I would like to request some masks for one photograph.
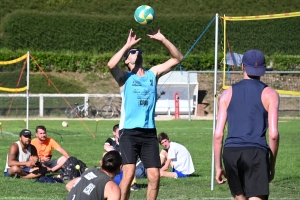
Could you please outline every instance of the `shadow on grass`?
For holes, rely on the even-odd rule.
[[[181,179],[188,179],[190,177],[200,177],[200,175],[198,174],[192,174],[187,177],[185,178],[178,178]],[[148,184],[142,184],[138,182],[137,181],[138,186],[142,189],[143,188],[147,188]],[[165,184],[161,183],[160,182],[160,186],[165,186]],[[172,179],[170,178],[165,178],[170,180]]]
[[[142,190],[142,188],[147,188],[148,186],[148,184],[138,184],[138,188],[139,186]]]
[[[198,174],[192,174],[187,177],[200,177],[200,175]]]

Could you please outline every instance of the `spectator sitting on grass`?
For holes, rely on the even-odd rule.
[[[167,134],[163,132],[158,135],[158,141],[164,148],[160,153],[160,155],[162,167],[160,170],[160,175],[161,177],[182,178],[186,177],[193,173],[195,171],[191,156],[188,150],[182,145],[175,142],[171,142]],[[170,165],[172,168],[172,172],[167,171],[169,167]]]
[[[51,138],[47,138],[47,134],[45,126],[37,126],[36,129],[36,138],[32,140],[32,144],[36,147],[38,154],[39,157],[43,165],[47,167],[48,171],[50,171],[54,172],[58,170],[59,170],[69,157],[68,153],[53,139]],[[52,149],[54,149],[62,154],[62,156],[58,159],[51,159],[52,155]]]
[[[20,135],[19,141],[16,142],[11,145],[8,153],[7,156],[6,166],[4,172],[4,176],[7,177],[12,177],[12,176],[24,178],[35,178],[39,177],[48,170],[40,165],[38,157],[36,148],[32,145],[31,144],[31,131],[27,129],[24,129],[20,132],[19,137]]]
[[[114,136],[115,137],[109,138],[107,139],[104,145],[104,150],[107,151],[103,154],[112,150],[116,150],[120,152],[119,139],[119,124],[117,124],[113,126],[113,130],[112,132]],[[143,164],[139,158],[136,164],[135,175],[130,188],[131,191],[137,191],[140,189],[137,183],[136,182],[136,178],[146,178],[147,176],[146,170]],[[121,169],[121,171],[114,179],[115,182],[119,185],[123,175],[123,171]]]

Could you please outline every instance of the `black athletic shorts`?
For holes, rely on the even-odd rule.
[[[134,128],[136,129],[123,129],[119,131],[119,144],[123,162],[123,164],[136,164],[137,159],[138,155],[146,168],[160,168],[161,166],[159,154],[159,148],[156,129]]]
[[[248,198],[258,196],[264,196],[268,197],[269,193],[269,176],[270,172],[269,167],[269,156],[268,151],[261,148],[255,147],[244,147],[240,148],[236,147],[225,147],[223,151],[223,160],[228,182],[232,195],[240,195],[242,194]]]

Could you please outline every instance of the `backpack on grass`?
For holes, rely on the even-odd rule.
[[[75,178],[80,176],[85,170],[87,167],[85,163],[80,160],[79,160],[75,157],[69,157],[63,165],[61,169],[60,170],[60,176],[62,180],[71,180]],[[76,169],[76,165],[79,165],[79,169]]]

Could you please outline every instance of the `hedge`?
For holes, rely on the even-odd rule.
[[[171,15],[164,17],[157,18],[154,24],[149,26],[138,25],[132,18],[125,16],[113,16],[62,14],[56,13],[41,13],[34,11],[23,11],[19,10],[7,15],[2,21],[1,31],[3,36],[0,39],[1,46],[12,50],[25,49],[30,51],[55,52],[67,51],[74,52],[105,53],[110,52],[116,52],[126,41],[130,28],[133,28],[136,34],[143,39],[138,45],[141,49],[152,54],[168,54],[163,46],[157,42],[150,39],[146,34],[151,29],[160,27],[163,34],[179,48],[184,53],[190,51],[194,54],[212,52],[214,49],[214,22],[213,24],[214,16],[198,18],[194,16],[181,16]],[[277,53],[288,55],[299,55],[300,44],[299,40],[300,24],[299,16],[290,18],[270,20],[244,21],[227,21],[227,27],[226,31],[228,43],[226,48],[236,52],[242,53],[251,48],[257,48],[270,55]],[[222,22],[220,25],[220,44],[223,40],[222,29]],[[200,39],[196,45],[195,40]]]
[[[169,53],[164,46],[148,37],[147,32],[151,29],[160,27],[163,34],[186,56],[182,64],[182,70],[214,70],[214,49],[215,45],[213,16],[198,18],[192,15],[188,16],[173,15],[157,18],[152,26],[143,26],[136,23],[131,17],[119,15],[115,16],[87,15],[52,13],[43,13],[35,11],[27,11],[19,10],[5,16],[2,20],[0,43],[3,49],[0,56],[1,60],[10,60],[22,55],[29,50],[44,71],[55,71],[60,72],[64,71],[83,72],[95,70],[107,72],[106,64],[111,57],[116,52],[125,44],[130,28],[133,28],[137,36],[143,38],[136,46],[144,51],[144,67],[147,69],[152,66],[165,61],[169,58]],[[251,48],[261,47],[263,52],[267,52],[267,64],[272,60],[274,70],[298,70],[300,49],[299,35],[291,31],[300,32],[299,16],[294,18],[273,20],[262,20],[246,22],[227,22],[227,29],[228,49],[235,52],[242,53]],[[222,61],[223,36],[220,28],[220,51],[218,61]],[[38,66],[32,62],[31,71],[39,71]]]
[[[31,71],[36,72],[40,71],[39,66],[46,72],[53,71],[60,72],[64,71],[79,72],[98,71],[103,72],[108,72],[107,63],[114,53],[95,54],[89,53],[74,53],[40,52],[30,52],[33,58],[30,62]],[[214,52],[209,53],[193,54],[188,54],[179,67],[178,65],[175,70],[194,71],[199,71],[214,70]],[[300,56],[283,55],[279,54],[274,54],[274,55],[266,57],[266,62],[268,66],[272,61],[272,69],[278,71],[290,71],[299,70],[300,62]],[[143,54],[144,64],[144,69],[149,69],[150,67],[163,62],[170,58],[169,56],[156,54]],[[4,49],[0,49],[0,61],[5,61],[15,59],[27,53],[20,50],[15,51]],[[223,57],[221,53],[218,56],[219,69],[222,69],[222,65],[221,61]],[[127,69],[121,60],[120,67]],[[0,68],[0,72],[3,71],[4,68]],[[10,69],[7,65],[5,69]]]
[[[112,17],[102,16],[80,15],[49,13],[47,14],[34,11],[22,11],[18,10],[8,15],[2,20],[2,31],[5,35],[0,39],[3,47],[13,50],[22,49],[26,49],[30,51],[57,52],[65,51],[99,53],[115,52],[124,45],[126,41],[131,27],[136,33],[137,37],[141,37],[142,41],[138,44],[140,48],[148,52],[167,55],[167,52],[158,41],[154,41],[147,36],[147,32],[152,29],[160,27],[163,34],[171,41],[183,52],[188,51],[204,29],[214,17],[214,16],[199,19],[191,16],[183,17],[170,16],[165,18],[164,17],[156,19],[154,25],[146,26],[140,25],[131,18],[123,16]],[[198,53],[201,51],[207,52],[214,48],[214,33],[213,26],[205,33],[205,37],[193,49],[193,53]]]

